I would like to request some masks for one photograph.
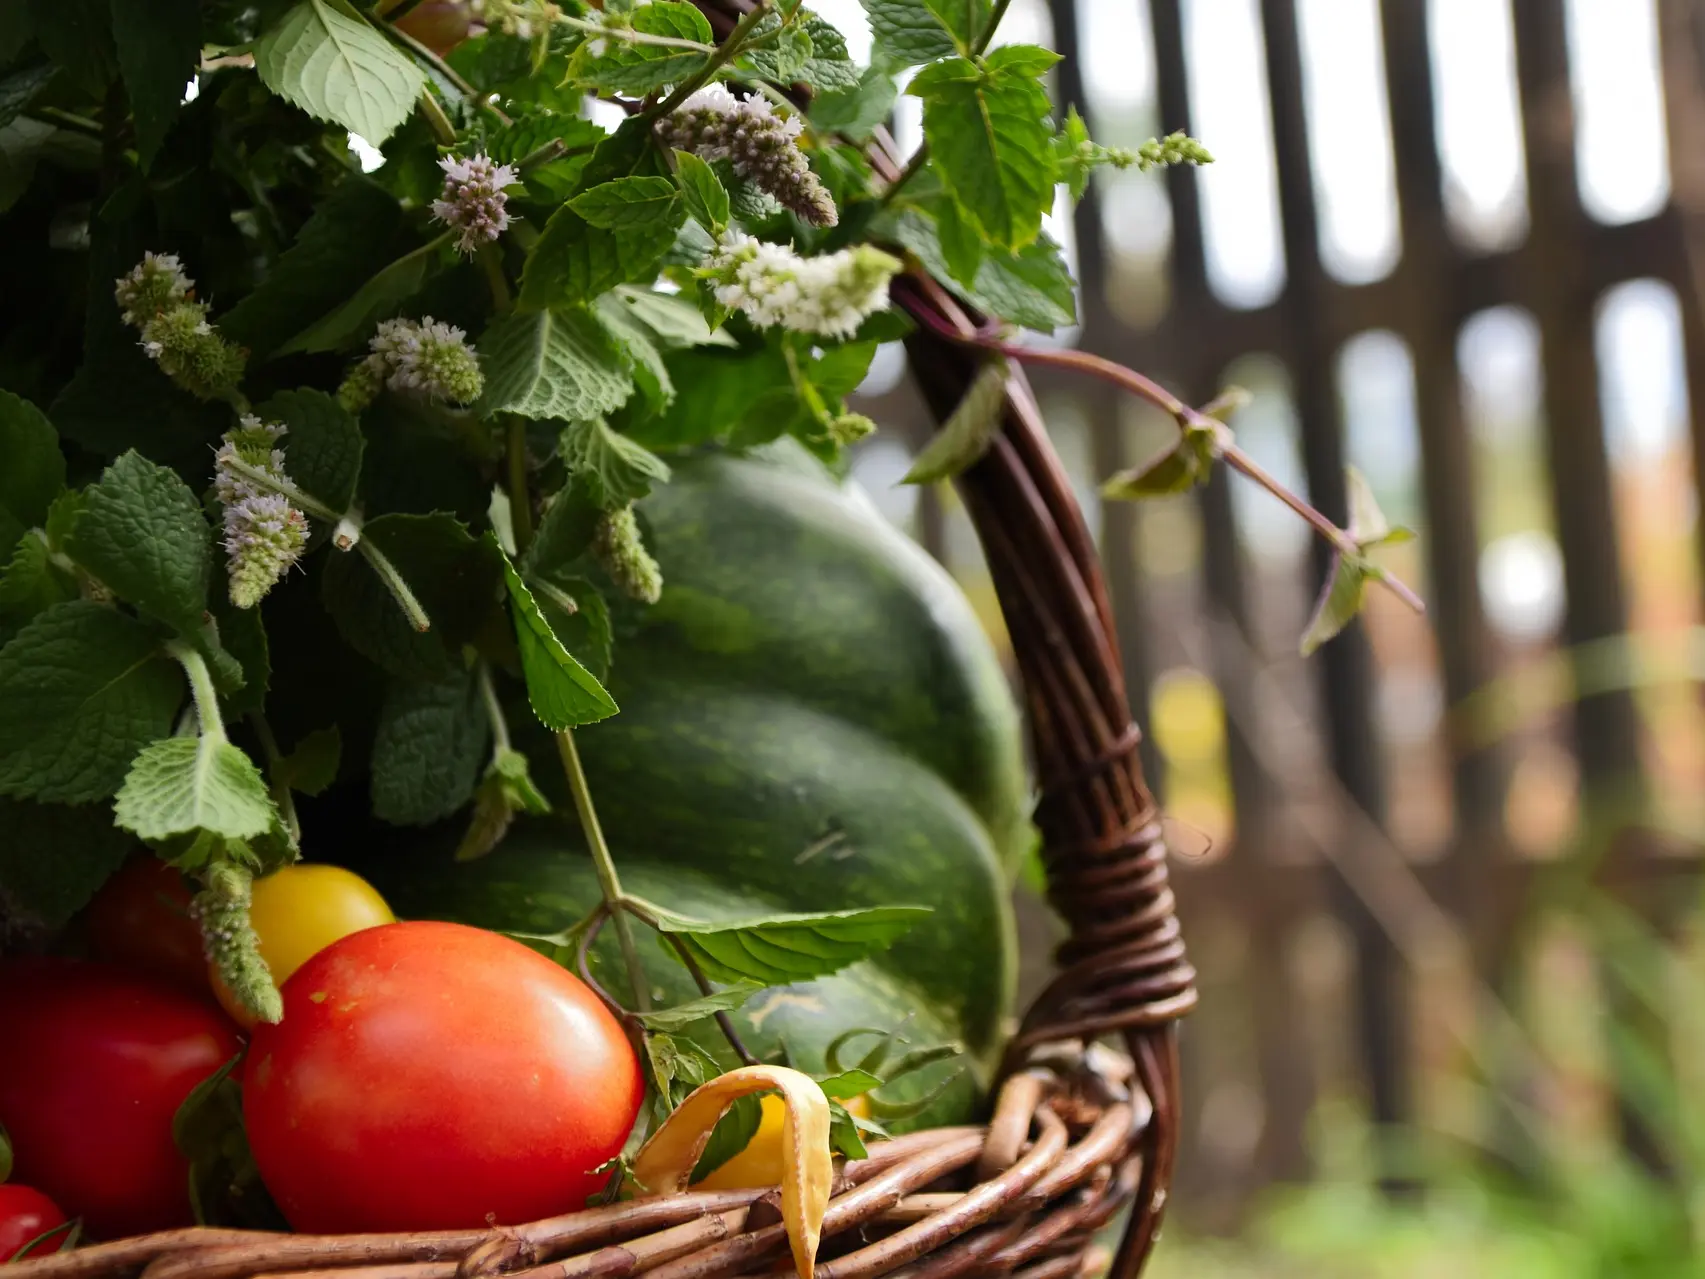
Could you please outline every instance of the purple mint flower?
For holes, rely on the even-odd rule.
[[[504,188],[518,181],[518,171],[510,166],[497,164],[482,152],[472,157],[445,156],[438,163],[445,173],[442,196],[431,205],[434,217],[460,233],[457,242],[458,250],[470,255],[483,243],[495,240],[509,225]]]

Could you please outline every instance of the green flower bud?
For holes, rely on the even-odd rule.
[[[596,558],[614,583],[629,596],[645,604],[655,604],[660,597],[662,585],[661,569],[645,547],[631,505],[601,515],[595,533],[593,546]]]
[[[252,895],[252,872],[227,860],[215,860],[202,878],[204,886],[192,902],[192,912],[200,927],[206,957],[237,1001],[262,1021],[275,1024],[284,1016],[281,997],[258,947],[258,939],[249,918]]]

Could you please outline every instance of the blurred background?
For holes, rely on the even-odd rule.
[[[1166,446],[1171,420],[1093,383],[1035,378],[1051,430],[1101,540],[1150,773],[1170,818],[1176,883],[1204,999],[1184,1029],[1189,1123],[1159,1276],[1669,1276],[1705,1274],[1705,922],[1698,911],[1705,818],[1705,715],[1699,484],[1705,428],[1689,407],[1705,397],[1705,3],[1665,0],[1016,0],[1002,34],[1064,52],[1056,87],[1108,145],[1187,128],[1218,157],[1201,172],[1100,173],[1089,200],[1052,220],[1080,270],[1080,328],[1053,337],[1142,369],[1197,404],[1233,383],[1255,396],[1231,425],[1261,463],[1342,521],[1344,463],[1364,471],[1388,514],[1420,535],[1385,559],[1429,599],[1424,620],[1379,593],[1362,623],[1306,663],[1296,650],[1325,562],[1303,525],[1254,487],[1224,476],[1199,495],[1138,506],[1100,504],[1097,480]],[[880,507],[949,566],[1005,643],[975,538],[951,491],[898,486],[926,422],[897,345],[880,356],[860,407],[890,427],[863,446],[854,468]],[[848,0],[821,7],[857,39],[864,15]],[[900,141],[917,144],[916,102],[901,98]],[[1040,944],[1049,923],[1032,900],[1022,914]]]

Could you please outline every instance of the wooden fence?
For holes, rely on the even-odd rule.
[[[1341,284],[1324,267],[1297,0],[1258,0],[1286,282],[1274,301],[1251,309],[1226,305],[1211,287],[1199,175],[1177,170],[1166,178],[1173,225],[1163,308],[1148,325],[1124,319],[1094,196],[1074,220],[1082,282],[1082,346],[1151,373],[1197,404],[1214,396],[1234,363],[1255,352],[1282,365],[1294,398],[1303,471],[1313,502],[1343,522],[1346,442],[1336,363],[1347,341],[1375,329],[1398,335],[1413,362],[1423,538],[1413,564],[1431,609],[1425,627],[1380,608],[1306,664],[1294,660],[1294,632],[1275,638],[1263,616],[1301,617],[1327,562],[1316,545],[1307,578],[1256,571],[1223,477],[1196,498],[1200,551],[1193,574],[1159,580],[1145,568],[1160,523],[1126,504],[1100,508],[1100,530],[1140,723],[1157,674],[1180,665],[1206,672],[1220,692],[1235,836],[1204,857],[1179,859],[1178,891],[1205,984],[1203,1009],[1186,1033],[1194,1119],[1181,1191],[1206,1216],[1233,1212],[1261,1185],[1308,1172],[1307,1120],[1323,1093],[1348,1093],[1381,1125],[1427,1119],[1426,1080],[1438,1065],[1461,1066],[1461,1038],[1485,1015],[1477,987],[1512,998],[1525,962],[1524,906],[1552,864],[1519,854],[1508,835],[1512,771],[1524,749],[1546,736],[1574,755],[1585,813],[1622,801],[1597,848],[1614,847],[1603,872],[1656,918],[1679,894],[1640,891],[1694,864],[1686,843],[1644,832],[1637,814],[1653,751],[1634,693],[1614,679],[1515,736],[1474,735],[1457,715],[1498,679],[1539,659],[1489,626],[1479,577],[1485,538],[1477,520],[1475,454],[1465,410],[1458,335],[1488,307],[1521,307],[1537,327],[1548,491],[1566,598],[1554,652],[1587,651],[1630,630],[1629,579],[1595,349],[1595,306],[1609,288],[1628,280],[1661,280],[1679,299],[1688,400],[1705,404],[1705,319],[1695,273],[1705,248],[1705,6],[1673,0],[1658,3],[1672,196],[1657,215],[1611,227],[1591,220],[1580,198],[1564,0],[1511,0],[1528,228],[1517,244],[1486,254],[1460,244],[1446,215],[1427,0],[1382,0],[1380,15],[1402,254],[1390,273],[1368,284]],[[1376,714],[1384,650],[1406,645],[1434,664],[1447,714],[1418,757],[1383,740]],[[1128,409],[1102,388],[1037,378],[1044,403],[1070,403],[1087,423],[1086,472],[1101,476],[1136,460]],[[1181,0],[1149,0],[1159,123],[1167,130],[1193,128]],[[1417,801],[1440,809],[1443,853],[1421,860],[1389,836],[1394,796],[1414,791],[1428,757],[1444,761]],[[1052,0],[1063,96],[1096,122],[1080,76],[1080,22],[1072,0]],[[951,495],[925,494],[916,525],[925,544],[944,552],[952,520]],[[918,423],[917,403],[903,387],[877,406],[889,421]],[[1705,418],[1692,421],[1692,471],[1705,475]],[[1624,1136],[1636,1151],[1649,1144],[1630,1118]],[[1164,781],[1167,762],[1150,746],[1150,769]]]

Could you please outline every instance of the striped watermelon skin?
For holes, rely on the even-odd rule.
[[[1007,1026],[1017,954],[1009,903],[1012,873],[1030,835],[1019,717],[997,658],[958,588],[930,558],[885,522],[864,497],[801,453],[691,459],[641,509],[665,577],[664,597],[618,645],[610,685],[622,713],[576,733],[593,795],[626,888],[677,911],[718,919],[896,903],[928,905],[934,913],[885,952],[836,976],[760,994],[736,1021],[762,1052],[784,1043],[796,1064],[818,1071],[827,1042],[855,1025],[898,1030],[912,1047],[962,1042],[971,1070],[913,1125],[959,1121],[976,1107],[979,1085]],[[498,929],[551,934],[581,919],[599,898],[588,857],[573,823],[535,822],[518,828],[495,854],[464,866],[436,860],[390,873],[384,886],[399,914],[450,918]],[[642,946],[650,978],[667,1002],[697,993],[660,946]],[[597,972],[622,982],[612,937],[596,947]],[[939,1067],[903,1082],[894,1093],[920,1095],[949,1072]],[[706,1047],[721,1043],[713,1024],[694,1031]],[[534,776],[551,776],[540,752]]]

